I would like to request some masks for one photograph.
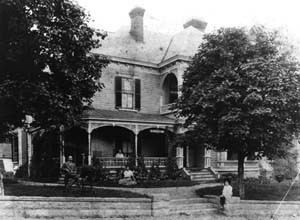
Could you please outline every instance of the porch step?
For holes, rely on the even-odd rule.
[[[64,176],[66,175],[63,174],[59,177],[58,182],[60,184],[64,184]]]
[[[216,179],[213,173],[207,169],[203,169],[195,168],[193,169],[187,169],[188,173],[189,172],[191,180],[197,182],[216,182]]]

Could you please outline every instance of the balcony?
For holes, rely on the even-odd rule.
[[[175,103],[171,103],[169,104],[161,105],[160,110],[160,114],[169,114],[174,112],[174,110],[171,110],[171,108],[174,104]]]

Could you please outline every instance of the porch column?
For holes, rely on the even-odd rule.
[[[22,138],[22,130],[20,127],[18,130],[18,164],[20,167],[23,163],[23,153]]]
[[[134,135],[135,133],[135,141],[134,146],[135,160],[135,164],[137,167],[138,163],[138,148],[137,150],[138,144],[138,128],[136,124]]]
[[[190,149],[189,146],[186,146],[186,167],[190,167],[190,155],[189,157],[190,153]]]
[[[92,160],[90,159],[92,159],[91,146],[91,132],[89,129],[88,134],[88,165],[91,165],[92,164]]]
[[[138,160],[137,156],[138,158],[137,151],[137,146],[138,138],[138,134],[135,133],[134,136],[134,151],[135,163],[136,167],[138,165],[137,158]]]
[[[211,167],[211,150],[206,148],[205,146],[204,151],[204,158],[205,164],[204,162],[204,167],[207,168]]]
[[[62,125],[60,128],[60,167],[63,167],[61,166],[65,163],[65,159],[64,146],[64,132],[63,134],[64,130],[64,128]]]
[[[176,159],[178,168],[182,168],[183,166],[183,147],[177,147],[176,150]]]
[[[27,173],[28,171],[28,177],[32,176],[31,175],[31,168],[32,152],[32,137],[29,130],[28,130],[26,134],[27,138],[27,152],[28,168]]]

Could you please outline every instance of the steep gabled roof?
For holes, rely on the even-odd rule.
[[[144,32],[144,42],[139,42],[135,41],[129,33],[129,28],[127,27],[121,29],[114,33],[109,33],[107,38],[102,42],[102,46],[98,49],[94,49],[92,52],[96,53],[100,53],[109,56],[117,57],[147,62],[151,63],[156,64],[160,63],[164,55],[171,37],[171,36],[164,34],[150,31],[146,30]]]
[[[205,21],[197,19],[192,19],[184,24],[184,29],[175,35],[166,34],[165,32],[160,31],[159,26],[155,27],[156,31],[146,29],[147,25],[142,24],[144,9],[140,8],[136,8],[131,11],[137,10],[140,13],[137,18],[131,22],[140,21],[133,24],[139,26],[124,27],[113,33],[109,33],[107,38],[102,41],[102,47],[93,50],[92,52],[101,54],[116,58],[120,58],[135,61],[139,61],[157,65],[173,57],[178,56],[190,57],[194,55],[201,43],[205,28],[207,24]],[[133,27],[138,29],[140,32],[135,29],[136,33],[142,35],[141,40],[137,40],[130,32]],[[145,20],[144,23],[148,21]]]
[[[166,60],[174,56],[178,55],[189,56],[193,56],[197,51],[202,41],[202,38],[204,33],[195,28],[191,26],[184,29],[180,32],[174,35],[170,41],[168,48],[165,55],[164,56],[162,61]]]

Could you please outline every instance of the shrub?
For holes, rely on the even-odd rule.
[[[274,177],[282,175],[287,179],[291,179],[295,177],[297,173],[296,159],[292,157],[288,157],[284,159],[283,158],[279,159],[276,159],[273,164],[274,172]]]
[[[181,175],[180,176],[180,171],[177,165],[176,160],[177,159],[172,158],[168,158],[166,165],[166,172],[165,174],[168,179],[174,179],[172,180],[178,179]]]
[[[17,178],[26,178],[28,177],[27,173],[28,175],[28,163],[26,163],[24,164],[17,169],[15,175]]]
[[[224,182],[225,179],[227,179],[231,182],[237,180],[237,174],[233,173],[223,173],[225,174],[221,174],[220,179],[219,177],[218,182]]]
[[[126,165],[127,166],[128,166],[130,170],[136,170],[135,162],[135,158],[133,157],[129,157],[128,161]]]
[[[159,166],[159,164],[157,164],[153,163],[150,169],[149,175],[148,178],[150,180],[157,180],[161,178],[161,172]]]
[[[138,181],[142,181],[147,179],[148,177],[148,170],[147,170],[144,162],[144,158],[143,157],[139,157],[138,160],[138,165],[135,170],[135,176]]]

